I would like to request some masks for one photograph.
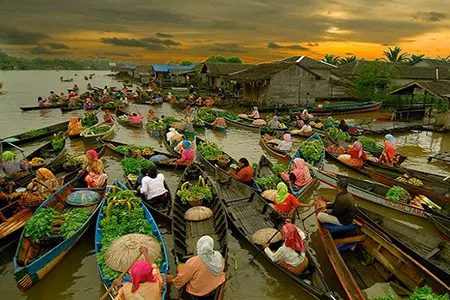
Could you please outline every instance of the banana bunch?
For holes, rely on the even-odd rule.
[[[408,183],[413,185],[421,187],[424,186],[423,182],[420,180],[416,178],[413,177],[408,179]]]

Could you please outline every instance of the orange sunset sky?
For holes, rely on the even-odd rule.
[[[434,57],[450,55],[450,1],[387,0],[280,0],[276,1],[258,0],[241,1],[193,0],[188,1],[174,0],[159,1],[145,0],[33,0],[2,0],[0,6],[0,48],[13,55],[33,57],[100,57],[123,61],[163,63],[185,60],[200,61],[211,55],[238,56],[246,62],[268,61],[301,54],[321,59],[325,53],[335,54],[341,57],[352,55],[369,59],[380,57],[387,46],[399,45],[406,52]]]

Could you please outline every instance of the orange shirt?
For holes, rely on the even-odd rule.
[[[253,170],[252,166],[249,165],[249,166],[243,168],[238,171],[235,175],[235,176],[239,181],[247,183],[251,181],[253,178]]]
[[[125,283],[119,290],[115,300],[161,300],[162,298],[161,294],[162,284],[163,281],[158,268],[154,263],[153,266],[153,274],[156,278],[156,282],[145,282],[139,284],[139,288],[134,294],[132,291],[133,284],[130,282]]]
[[[199,256],[194,256],[188,260],[181,270],[174,279],[172,283],[176,288],[180,288],[186,285],[186,291],[190,294],[196,296],[203,296],[207,295],[213,291],[225,281],[226,274],[222,271],[217,277],[212,274],[207,267],[203,262]],[[225,267],[226,262],[222,263]]]
[[[275,200],[274,203],[275,209],[279,212],[289,212],[296,208],[300,206],[300,204],[298,200],[291,194],[289,194],[283,203],[277,203]]]

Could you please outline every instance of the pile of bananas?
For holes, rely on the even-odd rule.
[[[396,177],[396,181],[413,185],[420,187],[424,186],[423,182],[420,180],[414,177],[408,178],[406,178],[402,176],[401,176],[397,178]]]

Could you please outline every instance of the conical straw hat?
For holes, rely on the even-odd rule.
[[[196,206],[189,209],[185,212],[184,217],[187,221],[201,221],[205,220],[209,218],[213,215],[213,211],[209,208],[204,206]]]
[[[266,199],[271,201],[275,201],[277,192],[277,190],[265,190],[265,191],[261,193],[261,196]]]
[[[251,238],[251,242],[257,244],[261,245],[268,242],[271,237],[277,232],[277,230],[273,228],[264,228],[257,231],[253,234]],[[270,242],[270,243],[274,243],[280,241],[282,238],[280,231],[275,236]]]
[[[123,272],[127,270],[130,266],[130,265],[139,253],[139,248],[143,246],[149,249],[149,254],[154,261],[158,258],[161,252],[161,247],[157,241],[152,237],[142,234],[129,234],[120,237],[114,240],[108,248],[105,254],[105,261],[108,266],[114,270]],[[145,260],[144,256],[141,256],[140,260]]]

